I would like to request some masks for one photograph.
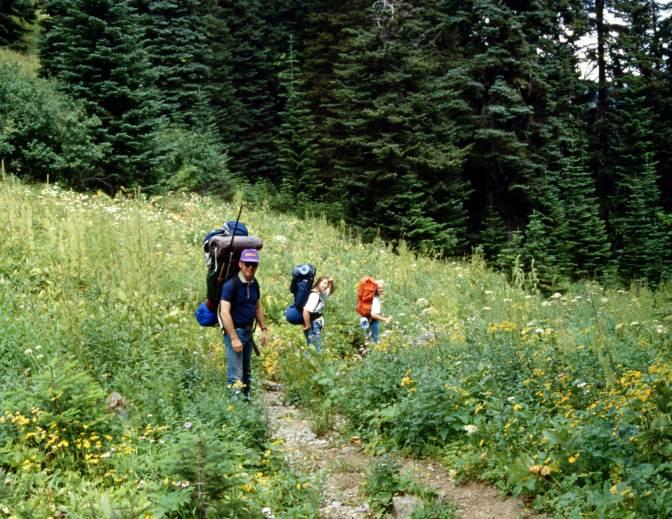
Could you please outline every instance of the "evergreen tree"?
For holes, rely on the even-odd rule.
[[[25,50],[27,46],[26,38],[31,24],[35,23],[36,17],[35,5],[33,0],[2,0],[0,3],[0,46],[8,46],[11,48],[19,50]]]
[[[293,38],[290,37],[290,43],[284,69],[280,73],[280,81],[283,88],[284,108],[279,114],[281,122],[276,143],[278,151],[278,166],[284,193],[292,202],[290,207],[297,207],[306,206],[318,200],[324,187],[315,181],[318,177],[317,162],[317,144],[315,140],[315,126],[303,92],[304,85],[293,45]]]
[[[564,162],[564,166],[559,179],[562,189],[560,193],[560,199],[564,209],[566,221],[568,225],[567,242],[567,248],[571,255],[575,276],[581,278],[593,278],[604,274],[609,268],[610,246],[608,240],[605,222],[599,214],[599,204],[596,194],[595,185],[589,173],[585,168],[583,153],[576,143],[570,142],[568,148],[568,155]]]
[[[276,28],[271,27],[266,18],[273,9],[273,3],[259,2],[255,0],[241,0],[237,2],[221,2],[219,11],[228,26],[231,39],[235,44],[231,50],[230,59],[231,80],[238,103],[236,131],[228,145],[231,155],[230,165],[233,172],[251,179],[266,179],[278,181],[278,175],[275,142],[277,136],[279,104],[278,99],[278,82],[275,64],[277,57],[268,43],[272,40],[271,35]]]
[[[484,256],[487,261],[492,262],[497,258],[507,240],[507,229],[499,213],[492,202],[487,205],[486,213],[483,222],[483,226],[479,234],[479,238],[478,243],[483,252]]]
[[[658,177],[653,159],[651,126],[653,119],[649,109],[644,106],[643,96],[637,94],[633,88],[624,87],[618,94],[620,102],[619,111],[613,114],[614,124],[612,148],[614,152],[613,168],[616,179],[616,188],[612,200],[612,224],[620,271],[625,278],[644,277],[654,282],[659,280],[666,251],[666,243],[659,218],[661,211]]]
[[[371,23],[367,31],[351,31],[352,37],[335,68],[336,79],[334,91],[336,102],[328,121],[330,144],[334,153],[334,175],[337,179],[331,190],[332,197],[344,199],[347,220],[363,225],[371,236],[379,229],[385,238],[401,236],[422,247],[453,253],[465,247],[466,213],[463,203],[469,192],[461,173],[465,150],[456,146],[452,122],[445,117],[445,108],[454,95],[443,81],[433,47],[414,45],[426,29],[426,8],[398,5],[392,10],[383,3],[371,11]]]
[[[231,34],[226,18],[226,11],[221,7],[221,0],[207,0],[204,6],[205,14],[203,20],[207,35],[208,50],[205,61],[210,73],[208,82],[205,86],[209,100],[219,139],[223,143],[235,143],[242,132],[240,117],[242,110],[242,104],[237,97],[233,80],[232,65],[232,56],[234,52],[234,40]]]
[[[40,48],[41,74],[59,80],[65,91],[83,102],[88,113],[97,117],[102,123],[96,138],[97,143],[108,147],[109,151],[100,165],[102,173],[89,181],[113,191],[124,185],[146,185],[154,182],[153,169],[155,158],[152,152],[152,132],[157,125],[155,95],[151,87],[153,81],[147,56],[142,47],[141,30],[136,12],[123,0],[48,0],[45,10],[50,17],[46,24]]]
[[[209,93],[207,87],[210,75],[209,65],[212,61],[207,39],[206,28],[203,22],[205,12],[201,7],[201,2],[194,0],[144,0],[137,3],[142,8],[140,12],[144,30],[144,41],[155,77],[161,102],[161,115],[168,121],[177,126],[201,131],[214,130],[214,121],[210,107]]]

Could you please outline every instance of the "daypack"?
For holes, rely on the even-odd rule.
[[[217,310],[222,285],[227,280],[238,273],[240,256],[242,250],[249,248],[260,250],[263,246],[262,239],[248,235],[247,227],[241,222],[230,221],[223,226],[207,233],[203,241],[204,260],[207,266],[206,283],[206,298],[198,307],[195,312],[195,317],[200,326],[213,326],[218,323]]]
[[[367,276],[361,279],[358,286],[357,296],[358,297],[356,310],[360,316],[366,318],[370,317],[371,311],[371,307],[373,299],[377,290],[377,284],[374,278]]]
[[[313,285],[316,272],[316,268],[310,264],[300,264],[293,268],[291,274],[292,277],[289,289],[294,296],[294,301],[286,308],[285,315],[287,321],[291,324],[303,324],[303,308],[308,298]]]

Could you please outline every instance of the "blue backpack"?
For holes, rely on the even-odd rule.
[[[294,267],[291,272],[292,278],[289,290],[294,296],[294,302],[288,306],[285,312],[286,320],[291,324],[299,325],[304,323],[303,316],[303,308],[308,298],[312,288],[316,272],[316,268],[312,265],[308,264],[301,264]]]
[[[204,258],[207,266],[206,285],[207,298],[199,304],[194,314],[197,321],[201,326],[214,326],[218,324],[217,309],[219,302],[219,294],[223,283],[238,272],[238,263],[241,251],[246,248],[262,249],[263,243],[259,238],[249,236],[246,225],[241,222],[229,221],[222,226],[207,233],[203,240]],[[239,237],[234,239],[232,244],[231,236]]]

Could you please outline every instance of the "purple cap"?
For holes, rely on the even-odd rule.
[[[245,262],[255,263],[259,263],[260,259],[258,250],[254,249],[245,249],[241,252],[240,261]]]

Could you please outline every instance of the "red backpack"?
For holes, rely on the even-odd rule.
[[[361,317],[369,317],[371,312],[371,306],[378,287],[375,279],[371,277],[367,276],[361,279],[358,286],[358,298],[356,310]]]

